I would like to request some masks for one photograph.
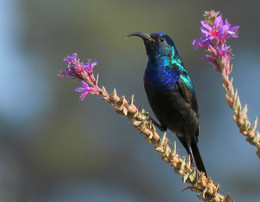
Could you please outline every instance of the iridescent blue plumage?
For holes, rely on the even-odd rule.
[[[197,146],[199,131],[199,127],[200,121],[197,101],[193,84],[185,68],[172,39],[168,35],[159,32],[147,34],[140,32],[136,32],[129,35],[130,36],[138,36],[143,39],[148,57],[148,62],[144,76],[144,84],[147,96],[152,109],[160,124],[154,122],[161,130],[165,130],[169,129],[176,134],[191,157],[194,165],[197,169],[206,173],[206,171]]]

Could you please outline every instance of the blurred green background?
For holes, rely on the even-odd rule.
[[[73,80],[58,78],[57,74],[67,66],[62,59],[76,51],[81,60],[96,59],[100,62],[94,71],[100,75],[100,85],[104,85],[111,92],[115,86],[119,94],[125,94],[128,98],[135,93],[136,104],[143,104],[144,108],[152,113],[145,95],[142,78],[147,59],[142,41],[136,38],[124,39],[128,34],[135,31],[152,32],[158,31],[166,33],[172,37],[189,72],[196,88],[201,117],[201,130],[199,147],[209,175],[216,182],[220,181],[221,187],[220,192],[224,194],[228,192],[238,201],[259,201],[260,195],[259,190],[260,180],[259,173],[260,161],[255,154],[256,149],[247,143],[231,119],[232,112],[225,101],[220,75],[212,70],[211,65],[200,59],[203,55],[203,51],[194,51],[191,45],[192,40],[200,37],[200,24],[204,11],[213,9],[220,12],[234,25],[240,25],[239,38],[230,40],[235,56],[233,62],[234,87],[239,89],[242,104],[248,103],[250,120],[254,121],[254,116],[260,114],[259,101],[260,52],[259,1],[242,1],[170,0],[153,1],[85,0],[44,0],[0,0],[0,57],[1,61],[0,78],[0,200],[7,201],[102,201],[114,202],[129,201],[198,201],[196,194],[189,191],[180,191],[186,186],[167,164],[160,160],[159,155],[129,123],[127,119],[116,114],[111,107],[96,96],[89,95],[84,102],[79,102],[79,94],[73,90],[81,84]],[[178,141],[177,145],[179,154],[187,155]],[[175,136],[168,133],[172,141],[176,140]]]

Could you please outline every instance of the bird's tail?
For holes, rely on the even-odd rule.
[[[207,177],[207,175],[205,167],[203,162],[198,148],[197,143],[195,140],[192,140],[190,145],[187,144],[185,137],[178,137],[181,142],[187,151],[188,154],[190,155],[192,162],[197,169],[202,172],[204,172],[206,177]]]
[[[193,162],[199,171],[200,171],[204,172],[206,177],[207,177],[207,175],[205,167],[203,162],[198,148],[197,143],[196,141],[192,141],[191,145],[190,146],[188,145],[186,149],[187,149],[187,151],[191,157]]]

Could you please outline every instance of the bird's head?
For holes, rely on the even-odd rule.
[[[158,56],[167,56],[171,57],[171,56],[175,55],[176,52],[175,45],[172,39],[167,35],[163,33],[159,32],[147,33],[139,32],[135,32],[127,36],[129,37],[133,36],[137,36],[143,39],[146,50],[146,52],[149,58],[151,57]]]

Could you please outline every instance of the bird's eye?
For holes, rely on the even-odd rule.
[[[164,37],[160,37],[159,40],[160,43],[162,43],[166,40],[165,39]]]

